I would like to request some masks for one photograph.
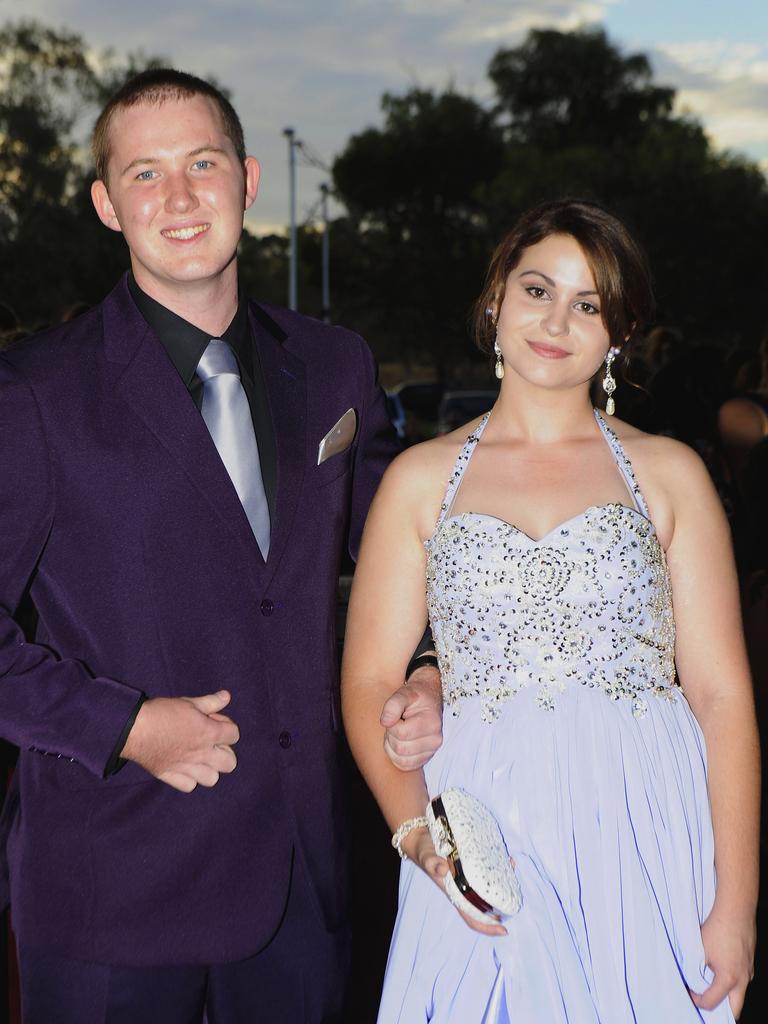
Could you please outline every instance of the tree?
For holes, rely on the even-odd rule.
[[[387,93],[383,98],[384,125],[353,136],[332,166],[336,192],[351,214],[337,240],[348,260],[341,273],[337,268],[334,279],[345,282],[342,293],[335,287],[335,310],[342,309],[390,355],[430,352],[439,370],[466,346],[466,321],[472,294],[477,290],[485,238],[476,198],[478,187],[493,180],[502,165],[503,145],[492,115],[473,100],[450,89],[440,94],[413,88],[400,98]]]
[[[70,136],[82,99],[94,96],[95,77],[85,58],[83,40],[78,36],[54,32],[34,22],[23,21],[15,25],[7,23],[0,31],[0,189],[3,213],[0,241],[7,243],[18,235],[29,208],[41,205],[45,207],[62,203],[72,188],[75,169],[74,148]]]
[[[81,36],[49,28],[35,21],[8,22],[0,28],[0,273],[4,297],[30,327],[56,318],[75,301],[95,302],[112,286],[127,262],[124,243],[97,223],[89,200],[90,160],[84,155],[83,136],[102,102],[130,74],[161,61],[138,54],[120,60],[111,52],[93,54]]]
[[[498,97],[498,111],[507,117],[509,138],[551,150],[563,147],[601,146],[612,149],[631,141],[644,133],[648,125],[669,119],[674,101],[674,89],[653,84],[650,63],[644,54],[624,55],[610,42],[602,28],[590,28],[568,33],[551,30],[533,29],[520,47],[498,51],[491,61],[488,72]]]

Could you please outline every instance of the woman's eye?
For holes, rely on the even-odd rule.
[[[533,298],[538,299],[545,297],[547,293],[545,289],[539,286],[528,286],[526,290]]]
[[[599,309],[591,303],[584,301],[578,303],[578,308],[583,312],[587,314],[592,315],[599,314]]]

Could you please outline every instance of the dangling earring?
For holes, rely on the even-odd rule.
[[[602,386],[604,391],[607,396],[606,408],[605,410],[608,415],[614,415],[615,411],[615,403],[613,395],[617,388],[617,384],[612,372],[612,364],[620,352],[619,346],[611,346],[609,349],[605,359],[605,375],[602,382]]]
[[[504,376],[504,372],[503,356],[498,341],[498,328],[496,328],[496,335],[493,347],[496,359],[494,371],[496,379],[501,380]],[[496,317],[494,307],[488,306],[485,311],[486,315],[490,320],[492,325],[496,327]]]
[[[495,377],[500,380],[504,377],[505,371],[502,353],[497,339],[494,342],[494,352],[496,357],[495,368]]]

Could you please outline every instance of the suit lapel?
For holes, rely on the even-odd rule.
[[[292,529],[307,463],[307,435],[306,367],[304,363],[290,351],[290,338],[262,307],[252,303],[250,308],[252,329],[254,340],[254,370],[262,373],[273,425],[276,449],[277,481],[275,505],[267,567],[267,575],[270,579],[278,567]]]
[[[204,499],[210,504],[224,527],[241,546],[254,583],[261,589],[265,565],[240,501],[201,416],[160,342],[141,316],[123,283],[104,303],[104,348],[114,379],[115,390],[185,473]]]

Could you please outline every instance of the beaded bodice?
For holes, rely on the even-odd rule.
[[[463,474],[488,420],[487,415],[467,440],[457,460],[433,534],[427,542],[427,597],[430,620],[441,671],[445,704],[457,711],[462,698],[480,696],[483,717],[490,722],[498,715],[500,705],[525,687],[534,687],[541,708],[554,710],[558,694],[574,683],[603,690],[609,698],[630,700],[635,716],[645,715],[648,695],[675,698],[674,642],[675,636],[670,583],[665,557],[630,465],[618,439],[596,410],[595,417],[627,484],[635,508],[616,503],[590,507],[535,541],[513,525],[490,515],[468,512],[451,515],[451,508]]]

